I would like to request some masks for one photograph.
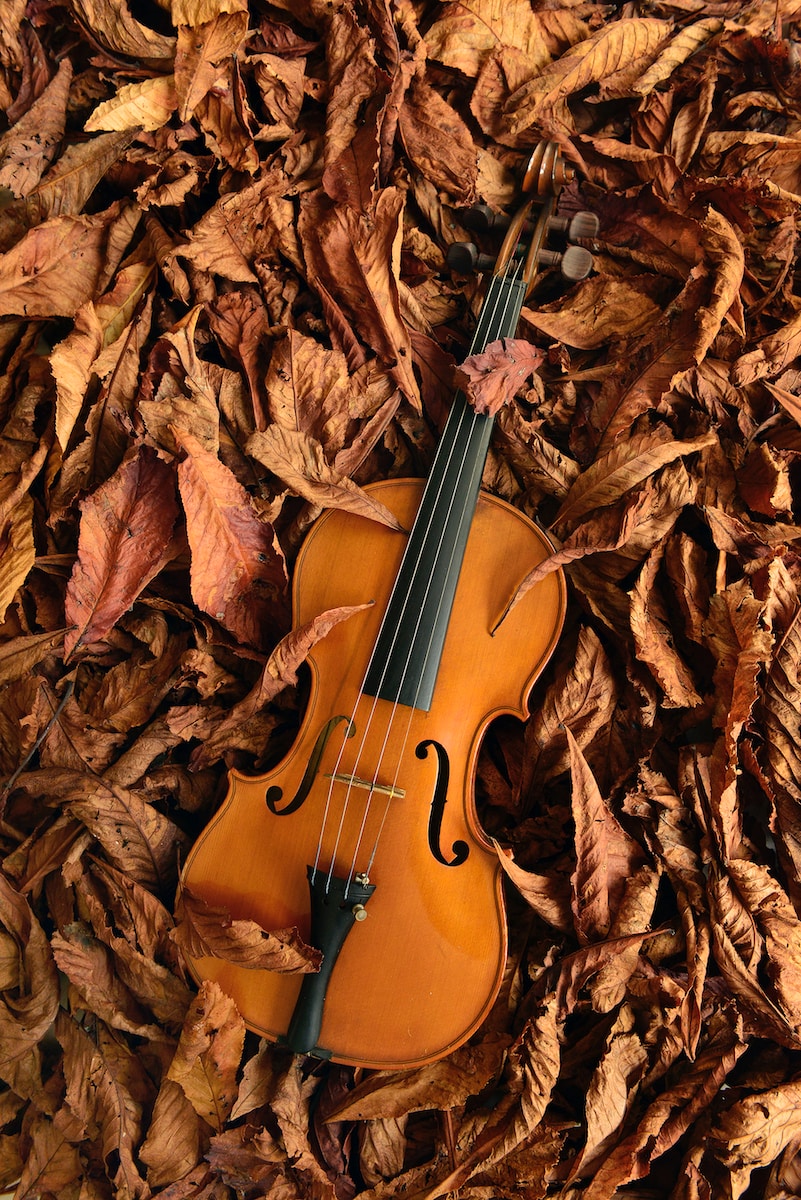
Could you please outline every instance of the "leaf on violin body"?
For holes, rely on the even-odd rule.
[[[513,398],[517,391],[538,369],[545,358],[545,353],[525,340],[514,338],[503,338],[488,344],[483,351],[469,356],[456,368],[455,377],[457,384],[462,388],[467,399],[477,412],[493,417],[505,403]]]
[[[68,95],[73,73],[70,59],[64,58],[52,80],[27,112],[0,139],[0,187],[9,189],[15,197],[25,197],[37,186],[44,172],[56,156],[64,133]]]
[[[287,579],[285,562],[272,527],[257,516],[247,492],[215,454],[205,450],[194,436],[173,426],[173,435],[187,455],[178,465],[179,487],[186,519],[191,556],[191,584],[193,598],[200,608],[215,618],[241,642],[259,647],[270,643],[287,620]]]
[[[135,455],[124,462],[113,476],[82,503],[77,559],[67,586],[65,616],[70,628],[65,637],[65,654],[70,655],[77,647],[103,639],[172,555],[172,536],[178,513],[173,470],[146,447],[141,447]]]
[[[296,929],[267,932],[254,921],[247,919],[234,919],[224,906],[210,904],[183,885],[176,906],[176,926],[170,936],[183,952],[192,957],[211,957],[220,958],[247,969],[275,971],[292,974],[318,972],[322,959],[321,952],[303,942]]]
[[[284,636],[270,655],[259,680],[245,697],[227,709],[223,714],[214,716],[209,730],[192,752],[190,762],[193,771],[215,763],[229,747],[249,748],[257,755],[261,754],[265,743],[263,723],[260,719],[269,703],[286,688],[297,684],[297,670],[307,658],[315,644],[336,625],[352,616],[369,608],[372,604],[368,602],[362,605],[340,607],[326,611]],[[253,725],[253,738],[247,736]]]
[[[404,528],[388,508],[348,478],[340,474],[326,461],[320,442],[299,430],[282,429],[276,425],[270,425],[266,431],[253,433],[247,444],[246,451],[280,479],[294,492],[310,502],[324,508],[338,508],[380,523],[398,532]]]

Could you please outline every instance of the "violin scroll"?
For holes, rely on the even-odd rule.
[[[560,189],[574,177],[574,168],[565,162],[556,142],[541,142],[526,164],[521,187],[528,199],[512,216],[496,213],[486,205],[478,205],[466,212],[463,219],[468,228],[481,232],[505,229],[505,236],[497,259],[480,251],[473,242],[454,243],[448,250],[447,261],[452,270],[463,275],[474,271],[503,277],[515,274],[525,282],[529,293],[533,287],[539,267],[558,267],[565,281],[576,282],[586,277],[592,269],[593,261],[590,251],[575,242],[596,238],[599,227],[598,219],[592,212],[581,211],[568,218],[555,215],[554,210]],[[568,244],[564,251],[553,251],[545,246],[550,234],[563,235]],[[542,207],[536,220],[530,215],[537,201]]]

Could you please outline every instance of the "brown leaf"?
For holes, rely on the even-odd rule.
[[[356,1086],[327,1116],[327,1120],[358,1120],[397,1119],[405,1114],[430,1108],[449,1109],[465,1104],[469,1096],[478,1095],[499,1072],[509,1043],[507,1037],[498,1040],[492,1039],[458,1049],[445,1058],[417,1069],[402,1071],[376,1071]]]
[[[248,21],[246,10],[229,5],[203,21],[199,20],[199,9],[194,5],[194,12],[180,14],[192,20],[174,20],[178,27],[174,77],[180,120],[185,121],[190,119],[197,105],[214,85],[219,75],[219,64],[228,57],[236,54],[246,34]]]
[[[662,396],[681,379],[683,375],[703,358],[738,296],[744,268],[743,248],[731,224],[711,208],[697,232],[699,265],[691,271],[687,283],[657,324],[644,336],[625,347],[620,361],[627,364],[622,373],[606,380],[591,419],[603,438],[602,445],[607,449],[613,445],[619,433],[628,430],[634,417],[658,404]]]
[[[495,842],[495,849],[504,872],[529,905],[544,921],[562,932],[572,932],[573,924],[570,903],[570,891],[568,881],[556,875],[545,875],[523,869],[514,860],[510,852]]]
[[[397,280],[398,268],[393,248],[397,246],[400,233],[404,196],[398,189],[386,188],[379,195],[370,219],[346,206],[337,206],[318,192],[303,199],[298,227],[308,267],[309,280],[320,296],[333,337],[347,356],[352,370],[365,360],[364,346],[369,346],[382,360],[393,380],[412,404],[419,409],[419,389],[412,370],[410,335],[400,315]]]
[[[29,1098],[38,1097],[41,1088],[40,1069],[41,1056],[39,1045],[55,1016],[58,1006],[58,979],[47,938],[24,897],[19,894],[4,874],[0,872],[0,918],[7,948],[13,941],[16,960],[15,978],[0,1000],[0,1076],[18,1096]]]
[[[399,117],[399,130],[407,154],[416,168],[440,190],[449,194],[457,203],[468,205],[476,199],[477,163],[476,152],[470,132],[455,110],[421,76],[415,76],[404,98]]]
[[[151,1188],[163,1187],[182,1179],[201,1159],[204,1141],[201,1121],[180,1085],[169,1077],[163,1077],[155,1103],[147,1136],[139,1151],[139,1157],[147,1166],[147,1181]]]
[[[236,1099],[236,1074],[239,1067],[244,1042],[245,1025],[233,1002],[216,983],[205,981],[189,1010],[176,1052],[165,1076],[179,1085],[196,1113],[214,1130],[221,1131]]]
[[[425,42],[430,57],[469,76],[476,76],[487,55],[498,47],[510,47],[516,49],[531,62],[532,72],[545,66],[549,58],[543,33],[543,15],[533,12],[525,0],[512,0],[502,5],[493,4],[490,0],[468,0],[464,3],[447,5],[425,34]]]
[[[145,1100],[150,1099],[150,1084],[136,1055],[99,1024],[93,1038],[62,1009],[56,1018],[55,1031],[64,1051],[64,1072],[67,1082],[66,1103],[93,1142],[97,1138],[101,1159],[107,1161],[109,1176],[121,1194],[135,1200],[146,1200],[149,1190],[135,1160],[135,1152],[140,1140],[142,1113]]]
[[[98,1016],[110,1026],[140,1037],[157,1040],[166,1036],[158,1026],[147,1021],[147,1016],[118,976],[112,956],[81,922],[76,922],[53,934],[51,942],[56,963],[75,990],[79,1007]]]
[[[44,172],[56,156],[64,132],[68,94],[73,75],[71,61],[65,57],[61,62],[55,75],[42,94],[20,120],[0,138],[0,187],[7,187],[16,197],[25,197],[35,188]]]
[[[271,653],[258,682],[242,700],[232,706],[221,719],[215,719],[213,730],[192,753],[191,764],[193,771],[211,764],[232,744],[241,747],[247,746],[247,739],[242,736],[243,732],[274,698],[286,688],[296,684],[298,668],[305,662],[315,644],[340,622],[365,609],[367,605],[345,606],[321,613],[308,622],[286,634]],[[265,744],[262,727],[256,723],[254,752],[260,755]]]
[[[578,44],[512,95],[507,102],[510,130],[514,134],[541,120],[554,120],[571,130],[575,127],[567,105],[567,99],[593,84],[603,82],[605,92],[609,95],[611,81],[617,73],[629,72],[638,75],[656,54],[670,32],[669,23],[652,18],[630,17],[610,22],[585,41]]]
[[[34,565],[36,554],[32,527],[33,511],[33,504],[29,495],[24,495],[0,527],[0,620],[3,619],[18,590],[24,582]]]
[[[103,639],[174,553],[171,539],[178,514],[173,471],[147,447],[140,447],[135,455],[124,462],[112,478],[83,502],[77,559],[67,588],[65,615],[71,627],[65,638],[65,653],[70,654],[80,645]]]
[[[795,1140],[801,1131],[801,1085],[797,1082],[788,1082],[767,1090],[738,1099],[717,1118],[709,1135],[716,1152],[731,1174],[729,1187],[732,1197],[740,1197],[747,1191],[753,1172],[774,1162],[785,1148]]]
[[[511,400],[517,391],[537,370],[544,360],[544,353],[524,340],[512,338],[504,338],[489,344],[482,352],[468,356],[455,371],[456,382],[463,388],[468,400],[477,412],[493,417],[507,401]]]
[[[310,502],[325,508],[338,508],[381,523],[394,530],[403,530],[402,526],[392,512],[383,504],[345,476],[339,474],[326,460],[321,446],[315,439],[299,430],[282,429],[276,425],[272,425],[263,432],[255,432],[247,443],[247,452],[280,478],[290,489]]]
[[[593,462],[591,466],[580,475],[566,496],[554,520],[554,524],[565,522],[572,524],[587,513],[616,501],[627,491],[667,464],[684,455],[688,455],[716,442],[716,434],[712,431],[686,441],[677,441],[670,429],[663,425],[658,425],[651,431],[623,440]]]
[[[305,945],[296,929],[267,932],[253,920],[233,919],[229,911],[221,906],[212,905],[194,895],[184,886],[181,890],[176,909],[176,927],[171,935],[178,946],[191,957],[216,957],[248,969],[271,970],[293,974],[318,971],[323,956],[316,948]]]
[[[21,314],[30,317],[72,316],[101,289],[116,220],[125,217],[126,213],[110,210],[97,216],[87,217],[55,217],[28,231],[19,243],[0,257],[0,305],[6,314]]]
[[[136,19],[132,14],[125,0],[119,0],[112,10],[101,0],[70,0],[74,15],[90,36],[113,54],[163,66],[162,60],[172,60],[176,39],[161,34]]]
[[[534,786],[541,787],[549,779],[567,769],[569,762],[565,726],[569,727],[581,749],[591,745],[594,738],[609,723],[615,707],[617,688],[610,663],[602,643],[593,629],[586,624],[579,631],[577,644],[561,665],[528,724],[526,732],[526,765],[527,775],[524,785],[524,795]]]
[[[699,706],[702,700],[696,688],[692,672],[675,647],[669,614],[660,594],[657,582],[657,575],[662,564],[664,547],[658,545],[648,557],[631,593],[630,621],[638,660],[646,664],[664,694],[663,704],[667,707],[692,708]]]
[[[191,568],[192,595],[199,607],[213,616],[242,642],[262,647],[275,641],[276,633],[286,621],[286,570],[283,556],[271,526],[257,517],[247,493],[217,456],[204,449],[193,435],[173,427],[173,435],[187,453],[178,469],[179,484],[187,525],[187,533],[192,557]]]

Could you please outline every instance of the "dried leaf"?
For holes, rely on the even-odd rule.
[[[318,970],[323,956],[317,949],[304,944],[296,929],[283,930],[272,933],[265,931],[254,920],[234,919],[225,907],[211,905],[183,886],[176,911],[176,928],[171,935],[178,946],[190,956],[195,958],[209,956],[226,960],[248,969],[271,970],[287,973],[306,973]]]
[[[493,417],[499,410],[537,370],[544,360],[544,353],[521,339],[505,338],[489,344],[484,350],[465,359],[455,372],[456,381],[463,389],[468,400],[478,412]]]
[[[55,75],[45,90],[28,111],[0,140],[0,187],[7,187],[16,197],[25,197],[36,187],[45,171],[56,155],[64,132],[68,94],[73,73],[70,59],[63,59]]]
[[[245,1031],[244,1023],[233,1002],[216,984],[208,981],[202,984],[198,995],[190,1008],[175,1054],[165,1076],[178,1084],[197,1114],[213,1129],[221,1131],[236,1099],[236,1076],[242,1053]]]
[[[394,530],[403,529],[394,515],[384,504],[361,489],[351,480],[337,472],[326,460],[320,444],[313,438],[299,430],[282,429],[273,424],[266,431],[254,433],[247,444],[248,452],[277,476],[298,495],[319,506],[339,508],[381,523]]]
[[[173,473],[170,468],[146,447],[141,447],[135,455],[124,462],[114,476],[83,502],[77,561],[68,584],[65,611],[67,620],[72,627],[65,636],[65,653],[70,655],[77,647],[103,638],[173,554],[171,539],[178,514]]]
[[[270,525],[258,518],[244,489],[216,456],[203,448],[196,438],[187,432],[173,428],[173,435],[187,453],[177,470],[192,559],[191,579],[193,596],[199,607],[213,616],[241,641],[258,647],[269,643],[286,620],[286,571],[283,557]]]

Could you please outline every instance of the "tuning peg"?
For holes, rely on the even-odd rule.
[[[570,282],[577,282],[587,277],[592,269],[593,265],[593,259],[591,253],[583,247],[571,245],[562,253],[542,249],[537,256],[538,264],[547,267],[558,267],[563,277]]]
[[[548,231],[564,234],[570,242],[597,237],[599,230],[599,219],[594,213],[582,210],[574,214],[572,218],[554,216],[548,219]],[[506,229],[510,223],[510,217],[504,213],[497,213],[486,204],[477,204],[466,210],[461,217],[462,223],[468,228],[481,233]],[[523,232],[530,232],[535,223],[529,219],[523,226]]]
[[[569,245],[561,257],[559,267],[563,278],[570,282],[577,282],[587,277],[591,272],[593,265],[593,258],[591,253],[583,247],[575,245]]]
[[[480,252],[475,244],[471,242],[457,242],[449,246],[446,256],[446,261],[451,270],[459,274],[469,274],[473,272],[484,272],[492,269],[495,261],[493,257]]]

